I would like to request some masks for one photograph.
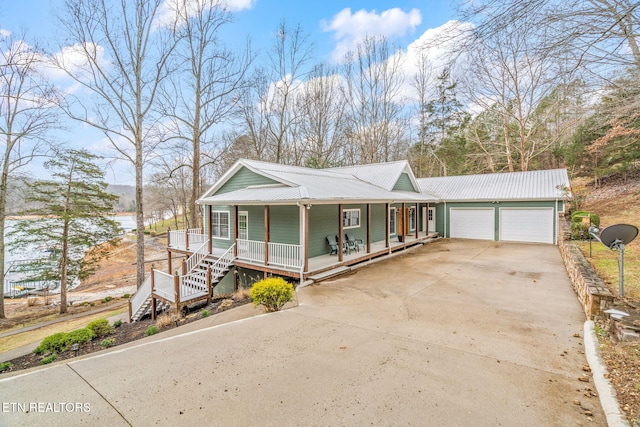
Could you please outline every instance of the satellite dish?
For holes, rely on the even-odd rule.
[[[599,236],[600,241],[606,246],[612,250],[616,245],[621,244],[626,245],[633,241],[637,236],[639,231],[637,227],[627,224],[615,224],[603,229]]]
[[[637,227],[629,224],[616,224],[606,228],[598,235],[596,234],[598,230],[592,227],[589,229],[589,233],[611,250],[617,250],[620,252],[619,259],[619,293],[620,297],[624,297],[624,250],[625,246],[634,240],[637,236],[639,231]]]

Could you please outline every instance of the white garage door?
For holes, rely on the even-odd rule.
[[[450,211],[450,237],[455,238],[461,238],[487,240],[494,240],[495,214],[493,208],[452,208]]]
[[[554,223],[553,208],[500,208],[500,240],[505,241],[527,242],[548,243],[554,244],[554,232],[553,234]]]

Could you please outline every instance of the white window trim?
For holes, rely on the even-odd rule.
[[[213,210],[212,213],[211,218],[211,222],[210,226],[212,231],[212,239],[221,240],[230,240],[231,232],[231,216],[229,211],[219,210]],[[226,214],[228,218],[228,220],[227,237],[214,236],[213,231],[213,217],[215,213],[220,214]]]
[[[238,228],[239,228],[238,232],[238,236],[240,236],[240,216],[246,216],[246,230],[247,236],[246,238],[248,241],[249,237],[249,216],[248,211],[239,211],[238,214]]]
[[[389,210],[389,235],[392,236],[397,234],[397,209],[394,207],[390,207]],[[391,226],[393,223],[393,231],[391,227]]]
[[[343,219],[342,217],[343,225],[343,229],[347,229],[358,228],[361,226],[361,211],[358,207],[354,209],[343,209]],[[344,214],[350,212],[354,212],[357,211],[358,213],[358,224],[356,225],[345,226],[344,223]],[[350,217],[350,223],[351,221],[351,215]]]
[[[409,207],[408,209],[408,213],[407,215],[409,223],[409,231],[414,231],[415,233],[416,228],[416,224],[417,220],[415,207]],[[410,219],[412,210],[413,212],[413,223]]]

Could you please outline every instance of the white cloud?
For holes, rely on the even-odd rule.
[[[12,35],[11,31],[10,31],[6,29],[0,28],[0,37],[3,38],[7,38]]]
[[[156,22],[159,27],[169,26],[173,25],[176,15],[176,10],[185,8],[188,15],[193,15],[199,10],[205,10],[216,7],[232,12],[238,12],[244,10],[248,10],[254,7],[257,0],[164,0],[160,6]]]
[[[415,8],[407,13],[398,8],[387,9],[379,14],[375,11],[367,11],[363,9],[353,13],[350,8],[345,8],[334,16],[330,22],[321,21],[321,27],[324,32],[334,32],[333,38],[338,41],[331,57],[336,61],[340,60],[348,51],[353,49],[367,36],[384,36],[388,38],[402,36],[409,31],[413,31],[422,21],[421,12]]]

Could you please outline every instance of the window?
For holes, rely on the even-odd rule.
[[[343,211],[343,228],[355,228],[360,226],[360,209],[347,209]]]
[[[396,234],[396,208],[391,207],[389,210],[389,234],[391,235]]]
[[[434,212],[433,209],[429,208],[428,211],[428,221],[433,221],[433,216]]]
[[[408,214],[409,228],[410,231],[415,231],[416,227],[416,212],[415,208],[409,208]]]
[[[212,231],[212,237],[220,239],[229,239],[229,212],[221,211],[213,211],[212,214],[212,225],[211,223]]]
[[[248,212],[244,211],[238,213],[238,238],[241,239],[247,240],[248,238]]]

